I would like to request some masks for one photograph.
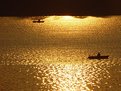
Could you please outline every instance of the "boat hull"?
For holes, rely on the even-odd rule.
[[[109,56],[89,56],[88,59],[99,59],[97,60],[104,59],[108,59]]]
[[[44,23],[44,21],[33,21],[33,23]]]

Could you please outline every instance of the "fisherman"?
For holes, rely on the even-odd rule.
[[[99,58],[101,54],[100,53],[99,51],[97,55]]]

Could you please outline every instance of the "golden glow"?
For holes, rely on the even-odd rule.
[[[55,33],[57,30],[58,34],[60,30],[61,33],[68,33],[66,32],[71,33],[73,34],[74,32],[77,33],[79,32],[83,34],[88,34],[90,32],[95,32],[93,31],[89,31],[89,29],[94,29],[95,25],[100,24],[100,22],[101,18],[91,17],[81,17],[67,16],[50,16],[45,19],[45,24],[46,28],[50,29],[48,30],[52,30],[54,29]]]
[[[50,73],[53,80],[56,84],[56,86],[54,88],[58,89],[58,91],[91,91],[91,90],[87,85],[88,80],[88,76],[85,71],[87,71],[81,67],[77,65],[67,64],[69,65],[62,65],[58,64],[60,65],[56,65],[56,68],[55,66],[51,67],[54,69],[48,69],[51,70],[55,71],[52,73]],[[83,70],[78,70],[78,69],[82,69]],[[59,70],[56,70],[57,69]]]
[[[49,22],[64,22],[67,21],[65,22],[71,21],[71,22],[76,19],[77,20],[75,17],[71,16],[49,16],[49,17],[44,20],[47,20]]]
[[[71,20],[75,17],[70,16],[62,16],[63,20]]]
[[[98,21],[98,25],[101,18],[91,17],[81,17],[67,16],[49,16],[49,17],[44,20],[47,21],[47,22],[52,24],[53,26],[53,23],[59,24],[58,23],[62,25],[63,25],[76,26],[74,25],[79,26],[86,26],[92,24],[97,24]]]
[[[69,35],[74,37],[79,35],[80,37],[80,34],[85,35],[91,36],[96,32],[98,32],[99,34],[98,30],[100,29],[101,31],[100,33],[104,33],[106,29],[107,26],[104,25],[108,24],[106,20],[106,19],[101,18],[97,17],[87,16],[49,16],[45,18],[44,21],[46,22],[42,23],[42,25],[41,23],[39,24],[32,24],[35,26],[31,28],[34,28],[34,30],[39,31],[41,30],[42,31],[45,33],[50,34],[54,33],[56,35],[53,35],[53,36],[57,35],[55,36],[60,36],[58,35],[62,34],[62,36]],[[101,30],[103,26],[104,30]],[[41,24],[41,27],[40,25],[40,24]]]

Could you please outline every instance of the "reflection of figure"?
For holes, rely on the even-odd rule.
[[[99,58],[100,54],[99,51],[97,55]]]

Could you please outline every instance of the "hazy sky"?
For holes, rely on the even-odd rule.
[[[121,13],[121,0],[3,0],[1,1],[0,2],[0,14],[1,16],[8,15],[26,15],[24,16],[33,15],[60,15],[58,14],[64,15],[62,14],[71,15],[93,15],[97,16],[114,15],[120,15]]]

